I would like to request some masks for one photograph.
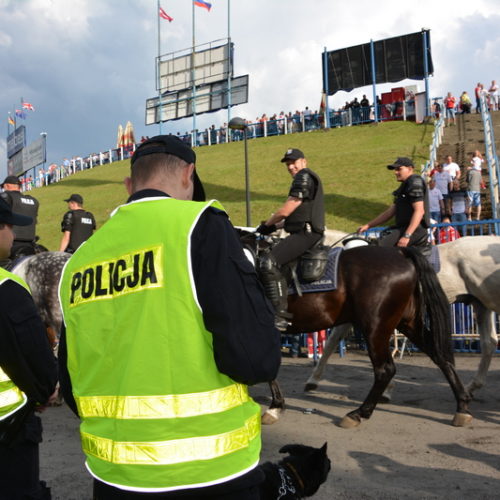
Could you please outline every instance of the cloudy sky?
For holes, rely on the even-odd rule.
[[[157,33],[157,0],[0,0],[0,113],[5,127],[0,135],[0,178],[6,173],[6,143],[8,112],[18,108],[21,97],[36,106],[25,122],[29,143],[40,137],[41,132],[47,132],[47,161],[60,163],[65,156],[85,155],[115,146],[118,125],[131,121],[137,137],[158,134],[159,125],[145,126],[145,99],[155,96],[155,58],[158,52]],[[319,107],[322,86],[321,55],[324,47],[332,50],[430,28],[435,73],[430,80],[431,96],[443,96],[448,90],[459,96],[464,89],[471,94],[477,81],[490,85],[492,79],[500,80],[500,0],[477,0],[458,3],[454,0],[423,0],[409,2],[404,0],[353,0],[346,2],[331,0],[231,0],[230,33],[235,46],[235,75],[250,74],[249,103],[233,109],[232,114],[251,119],[261,115]],[[192,0],[161,0],[161,6],[175,21],[161,23],[161,53],[167,53],[188,48],[192,42]],[[210,0],[213,6],[211,12],[196,7],[196,44],[228,37],[228,0]],[[342,92],[329,99],[330,107],[338,107],[346,101],[366,93],[371,101],[371,88],[362,88],[348,94]],[[200,129],[226,121],[228,113],[224,112],[199,116],[197,123]],[[163,133],[191,130],[192,118],[163,124]]]

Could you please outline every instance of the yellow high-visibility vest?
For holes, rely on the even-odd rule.
[[[218,371],[214,358],[211,334],[205,328],[193,281],[190,244],[192,232],[203,212],[212,205],[222,208],[215,201],[200,203],[166,198],[147,198],[118,208],[107,223],[76,251],[67,264],[61,281],[60,294],[66,328],[69,372],[81,422],[81,439],[90,473],[100,480],[126,490],[154,492],[206,486],[221,483],[242,475],[257,465],[260,452],[260,407],[249,397],[247,388]]]

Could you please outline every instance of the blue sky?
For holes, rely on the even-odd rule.
[[[157,54],[157,0],[0,0],[0,114],[5,125],[0,137],[0,178],[6,173],[6,155],[7,113],[18,107],[21,96],[36,107],[25,122],[29,143],[40,137],[41,132],[47,132],[48,162],[60,163],[64,157],[84,155],[114,147],[119,124],[131,121],[137,137],[157,135],[159,126],[145,126],[145,100],[155,95],[155,58]],[[325,46],[331,50],[430,28],[435,74],[430,80],[431,96],[443,96],[448,90],[458,96],[465,89],[471,94],[477,81],[489,85],[493,79],[500,80],[500,0],[479,0],[459,4],[451,0],[410,2],[402,0],[381,0],[375,4],[368,0],[337,2],[330,0],[231,0],[231,37],[235,45],[235,75],[250,74],[249,103],[233,109],[232,113],[252,120],[261,115],[319,107],[321,92],[321,54]],[[161,52],[165,53],[188,48],[192,41],[192,0],[162,0],[161,5],[174,21],[161,23]],[[227,0],[212,0],[212,12],[196,7],[196,44],[228,37]],[[371,101],[371,88],[364,88],[330,98],[330,106],[337,107],[366,92]],[[200,129],[227,121],[227,111],[214,114],[202,115],[196,120]],[[192,119],[163,124],[163,133],[191,130]],[[380,86],[380,93],[388,89]]]

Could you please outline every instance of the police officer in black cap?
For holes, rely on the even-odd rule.
[[[276,326],[279,330],[286,331],[290,317],[287,311],[287,283],[280,269],[281,266],[297,258],[320,241],[324,233],[324,200],[322,184],[318,175],[307,167],[307,161],[302,151],[293,148],[287,150],[281,162],[286,164],[288,171],[293,178],[287,200],[271,217],[257,228],[257,232],[264,234],[269,234],[273,232],[279,227],[283,227],[290,235],[273,248],[270,253],[264,256],[259,263],[259,270],[266,292],[276,311]]]
[[[397,181],[401,183],[398,189],[393,192],[394,202],[390,207],[366,224],[358,228],[358,233],[380,225],[395,217],[395,223],[380,237],[379,246],[414,246],[425,252],[429,250],[428,231],[429,225],[429,215],[426,183],[420,175],[414,173],[414,164],[408,157],[398,157],[393,163],[387,166],[388,170],[393,170]]]
[[[21,181],[15,176],[9,174],[1,185],[4,191],[0,193],[0,197],[11,207],[14,212],[31,218],[32,222],[25,226],[15,225],[13,228],[15,237],[10,256],[10,260],[25,255],[33,255],[35,252],[36,227],[39,204],[38,200],[31,196],[20,192]]]
[[[96,223],[93,214],[83,209],[83,199],[81,195],[77,194],[72,194],[69,198],[64,200],[68,205],[69,211],[65,213],[61,226],[63,234],[61,241],[59,250],[69,253],[74,253],[78,247],[90,237],[96,228]]]

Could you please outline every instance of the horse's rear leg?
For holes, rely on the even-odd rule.
[[[331,333],[328,338],[325,346],[323,354],[318,364],[314,369],[311,375],[306,382],[304,389],[305,392],[316,390],[322,377],[330,356],[334,352],[338,345],[340,340],[346,337],[351,328],[351,324],[344,324],[333,328]]]
[[[473,392],[484,385],[492,357],[496,350],[498,342],[498,339],[493,319],[493,312],[485,308],[481,303],[475,302],[474,304],[480,337],[481,354],[481,358],[478,371],[472,380],[466,387],[466,389],[472,397]]]
[[[373,331],[367,338],[368,349],[374,372],[374,382],[368,395],[361,406],[357,409],[347,414],[342,420],[339,425],[344,428],[350,428],[358,426],[361,422],[362,418],[366,419],[370,418],[381,396],[396,372],[395,365],[389,347],[389,341],[390,335]]]
[[[408,334],[408,338],[423,352],[427,354],[440,369],[447,380],[455,396],[457,406],[456,413],[452,422],[452,425],[459,427],[467,425],[471,423],[472,417],[468,409],[468,405],[471,399],[470,395],[464,386],[456,371],[454,364],[451,343],[447,347],[449,351],[437,353],[434,348],[427,345],[421,337]]]
[[[279,419],[281,414],[285,409],[285,401],[279,385],[277,381],[275,380],[268,383],[271,391],[272,400],[270,406],[264,413],[261,420],[263,425],[270,425],[276,423]]]

